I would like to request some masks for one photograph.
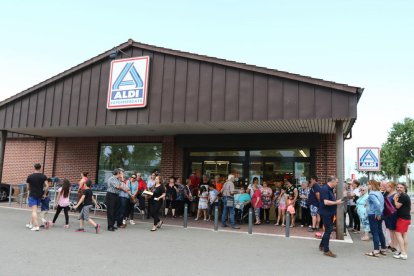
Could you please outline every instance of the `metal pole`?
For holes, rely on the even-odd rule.
[[[11,206],[12,191],[13,188],[11,183],[10,185],[9,188],[10,186],[9,191],[9,206]]]
[[[253,212],[252,208],[249,208],[248,219],[248,224],[249,222],[248,229],[248,234],[252,234],[253,224]]]
[[[335,121],[336,145],[336,169],[338,181],[337,190],[337,198],[341,198],[344,190],[344,142],[343,125],[343,121]],[[337,205],[336,234],[338,240],[344,240],[344,235],[343,230],[345,226],[344,223],[344,204],[339,204],[341,205]]]
[[[184,214],[183,227],[186,228],[187,228],[188,218],[188,205],[186,202],[184,209]]]
[[[286,222],[285,233],[285,237],[287,237],[287,239],[290,235],[290,215],[287,211],[286,214]]]
[[[215,207],[214,214],[214,231],[218,231],[218,218],[219,212],[217,204]]]
[[[0,137],[1,141],[0,139],[0,183],[2,180],[3,170],[4,160],[5,150],[7,135],[7,131],[3,130],[1,130]]]

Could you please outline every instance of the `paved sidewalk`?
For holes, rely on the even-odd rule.
[[[406,261],[398,260],[388,256],[377,259],[366,257],[362,254],[371,250],[373,244],[356,240],[354,244],[334,242],[331,246],[333,251],[338,253],[338,258],[334,259],[322,255],[318,250],[318,241],[303,239],[289,239],[281,237],[250,235],[244,233],[214,232],[210,230],[190,229],[174,226],[165,226],[157,232],[150,232],[150,223],[142,223],[119,230],[115,233],[104,231],[97,236],[91,227],[87,227],[87,233],[75,233],[78,222],[72,215],[70,219],[71,229],[63,229],[63,213],[59,218],[54,228],[33,233],[24,227],[31,213],[26,210],[17,210],[0,207],[0,214],[3,222],[0,228],[0,233],[3,241],[0,246],[0,275],[147,275],[314,275],[320,275],[335,271],[337,275],[414,275],[414,246],[408,252],[410,259]],[[414,244],[414,230],[410,228],[410,245]],[[98,219],[103,225],[106,230],[106,220]]]

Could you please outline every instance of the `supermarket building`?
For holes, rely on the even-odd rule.
[[[364,89],[333,82],[225,60],[143,44],[130,40],[114,48],[5,100],[0,103],[0,170],[2,182],[16,184],[23,182],[32,169],[34,163],[42,163],[46,175],[68,178],[72,182],[77,182],[82,171],[89,171],[92,181],[102,183],[114,167],[124,167],[128,171],[138,170],[146,175],[156,167],[163,175],[187,177],[193,172],[210,175],[235,173],[240,182],[250,181],[256,175],[262,180],[304,179],[316,174],[323,182],[331,173],[343,177],[343,141],[352,136],[352,127],[357,118],[357,103]]]

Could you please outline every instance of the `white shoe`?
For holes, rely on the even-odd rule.
[[[195,221],[198,221],[198,218],[195,218]]]
[[[36,226],[33,227],[29,230],[34,231],[39,231],[40,228],[38,227],[34,227]]]
[[[397,259],[407,260],[408,258],[407,254],[397,254],[399,255],[396,254],[392,256]]]
[[[122,222],[123,226],[124,225],[126,224],[126,220],[124,219]]]
[[[26,228],[32,229],[33,227],[34,226],[30,223],[28,224],[26,224]]]
[[[130,220],[130,224],[133,225],[137,224],[135,223],[134,220]]]

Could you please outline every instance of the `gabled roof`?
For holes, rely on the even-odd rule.
[[[161,53],[184,58],[201,61],[244,70],[292,80],[343,91],[358,94],[358,99],[363,90],[364,89],[357,87],[333,82],[302,75],[266,68],[233,61],[186,52],[150,45],[137,42],[130,39],[127,42],[123,43],[118,46],[103,53],[69,69],[17,94],[0,102],[0,107],[12,101],[28,94],[69,75],[104,59],[108,57],[114,49],[123,50],[129,47],[134,47],[155,52]]]

